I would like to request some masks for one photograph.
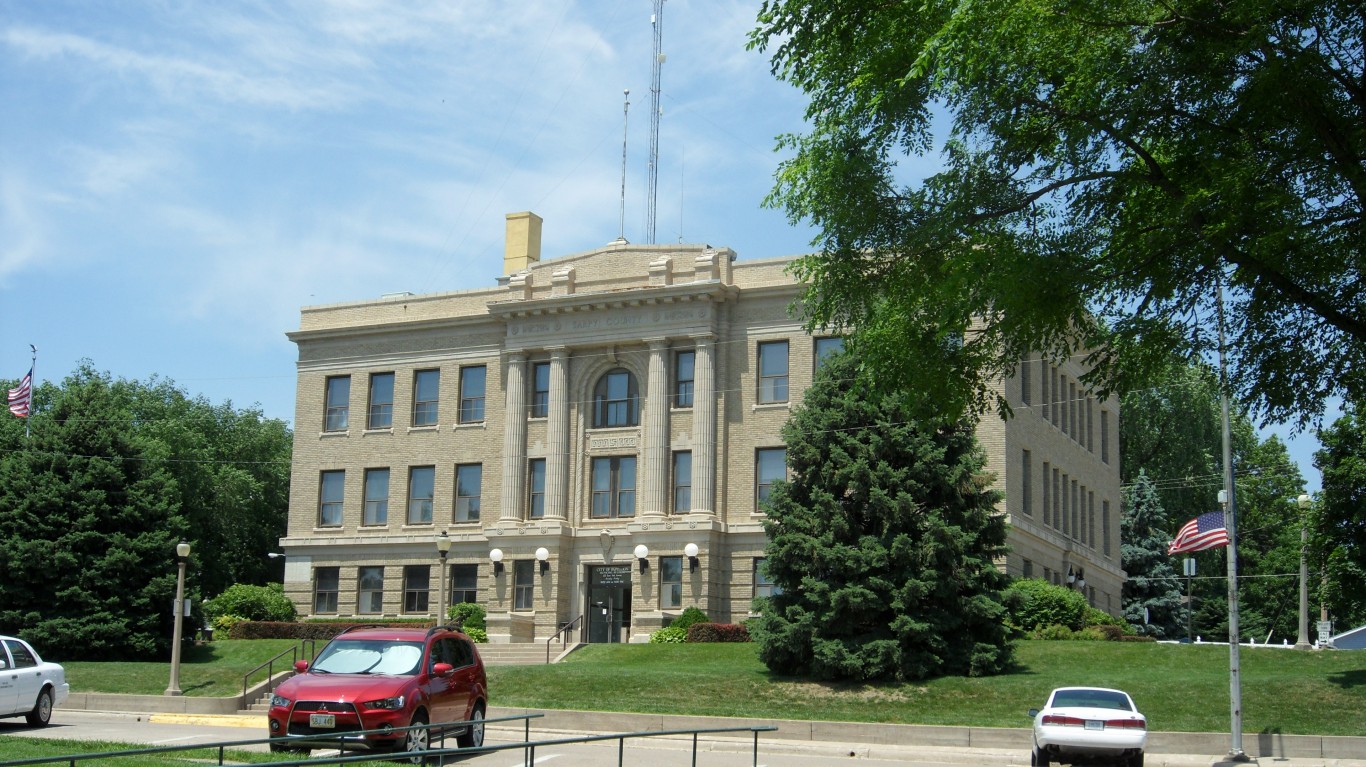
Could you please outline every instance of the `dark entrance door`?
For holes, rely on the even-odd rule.
[[[629,636],[631,601],[631,570],[629,566],[593,566],[589,568],[589,594],[586,609],[588,643],[618,643]]]

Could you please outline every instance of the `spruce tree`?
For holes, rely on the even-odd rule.
[[[1185,636],[1187,616],[1181,601],[1181,581],[1173,565],[1173,558],[1166,553],[1171,537],[1165,531],[1165,515],[1153,481],[1141,469],[1133,483],[1123,489],[1122,540],[1121,552],[1122,565],[1128,576],[1122,591],[1123,616],[1140,633],[1160,639],[1167,639]]]
[[[920,679],[943,675],[987,675],[1003,671],[1013,658],[1000,593],[1008,581],[992,561],[1005,552],[1006,524],[995,506],[1001,495],[989,488],[990,477],[983,473],[984,458],[970,424],[937,425],[915,420],[910,394],[883,393],[862,376],[852,355],[828,359],[783,430],[791,481],[776,483],[767,505],[766,573],[781,592],[760,602],[756,630],[762,660],[773,672],[831,680]]]

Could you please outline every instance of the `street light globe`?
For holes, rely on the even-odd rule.
[[[643,544],[635,546],[633,553],[637,559],[644,559],[648,557],[649,551],[648,547]]]
[[[687,543],[684,549],[684,554],[688,557],[694,557],[698,556],[699,548],[695,543]]]
[[[489,552],[489,557],[492,562],[496,563],[503,562],[504,554],[501,549],[495,548]]]
[[[184,558],[189,556],[191,549],[191,545],[187,542],[182,540],[176,545],[175,549],[177,557]]]
[[[535,550],[535,556],[537,560],[543,562],[547,561],[549,557],[549,553],[548,549],[544,547],[541,547]]]
[[[1297,504],[1301,510],[1309,508],[1312,502],[1312,498],[1307,494],[1300,494],[1297,499]]]

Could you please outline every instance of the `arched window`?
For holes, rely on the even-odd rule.
[[[635,378],[629,371],[622,369],[611,370],[600,378],[594,389],[592,427],[603,428],[637,426],[639,422],[639,394]]]

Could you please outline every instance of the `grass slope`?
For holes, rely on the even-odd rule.
[[[1231,725],[1228,647],[1137,643],[1028,641],[1018,644],[1018,670],[988,678],[944,678],[909,684],[826,683],[772,676],[757,658],[756,644],[676,645],[591,645],[553,666],[491,667],[490,684],[494,705],[716,716],[1004,727],[1027,727],[1026,709],[1040,706],[1051,688],[1069,685],[1112,686],[1129,691],[1149,720],[1151,730],[1226,733]],[[1245,732],[1366,736],[1366,653],[1241,648],[1240,659]]]

